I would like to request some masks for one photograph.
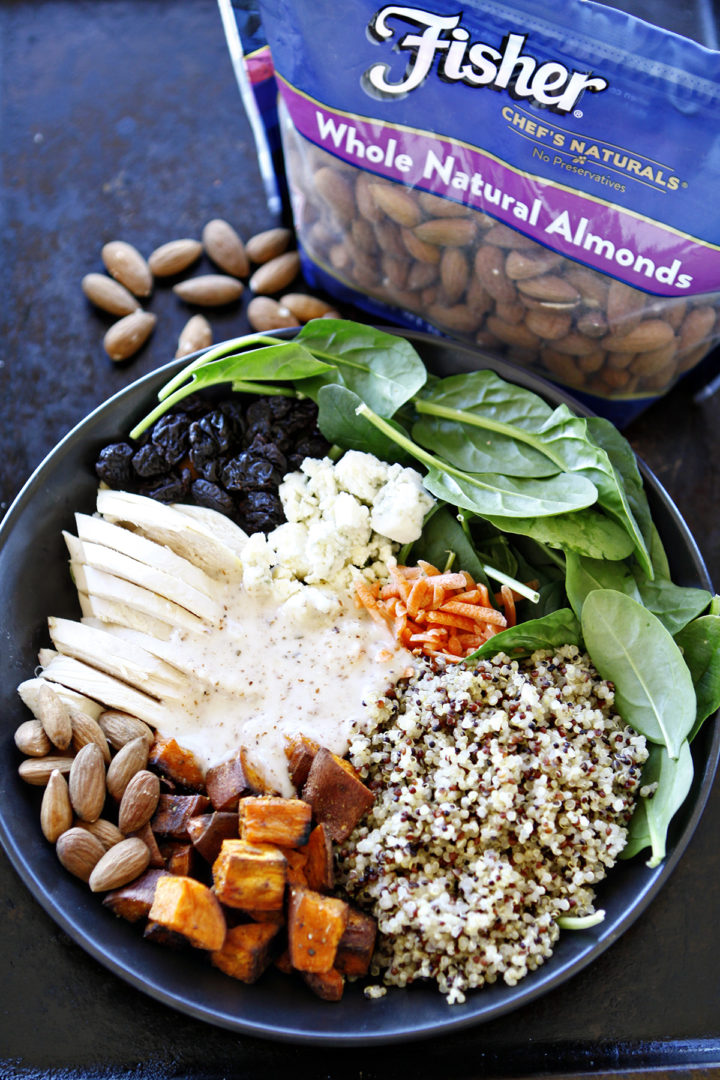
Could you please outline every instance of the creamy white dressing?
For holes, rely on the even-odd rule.
[[[202,634],[177,629],[172,639],[173,663],[188,673],[190,693],[180,709],[175,707],[160,733],[194,752],[204,767],[216,766],[243,746],[274,789],[285,795],[293,795],[285,752],[288,737],[300,731],[337,754],[345,754],[352,723],[366,726],[367,709],[413,664],[413,655],[395,645],[389,632],[374,622],[365,611],[358,611],[349,597],[324,589],[335,615],[303,611],[303,618],[291,619],[272,590],[252,594],[238,584],[219,586],[220,600],[226,612],[218,626]]]

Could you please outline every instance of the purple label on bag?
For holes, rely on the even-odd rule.
[[[714,290],[720,277],[720,248],[606,201],[601,194],[604,186],[611,197],[613,182],[578,153],[575,160],[562,156],[563,167],[597,181],[599,194],[594,197],[511,167],[489,153],[471,145],[422,130],[365,118],[334,110],[294,88],[280,77],[278,84],[294,126],[305,138],[342,160],[383,177],[462,203],[514,228],[556,252],[622,280],[646,292],[664,296],[688,296]],[[539,140],[533,151],[543,162],[552,157],[552,146],[542,146],[543,121],[533,120],[534,129],[530,134]],[[513,124],[516,106],[508,104],[506,121]]]

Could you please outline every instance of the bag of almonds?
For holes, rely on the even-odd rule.
[[[306,281],[385,320],[462,338],[568,386],[596,410],[623,424],[695,366],[720,338],[720,54],[695,41],[592,0],[560,0],[539,7],[535,0],[480,0],[385,4],[378,0],[312,0],[260,0],[260,11],[275,66],[286,171]]]

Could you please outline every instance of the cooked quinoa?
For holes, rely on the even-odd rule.
[[[475,666],[419,660],[414,677],[400,681],[373,709],[372,730],[352,734],[350,759],[377,797],[373,809],[338,852],[339,880],[353,899],[378,918],[379,936],[372,972],[387,985],[403,986],[420,978],[434,978],[450,1003],[463,1002],[464,991],[503,979],[511,986],[550,956],[559,932],[558,917],[594,913],[594,889],[621,852],[647,752],[645,741],[615,714],[613,689],[573,645],[556,651],[537,651],[529,660],[515,661],[502,654]]]

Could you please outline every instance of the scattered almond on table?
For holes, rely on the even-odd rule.
[[[201,240],[184,236],[158,245],[146,259],[136,247],[120,239],[103,244],[100,256],[107,273],[90,272],[82,278],[83,293],[96,308],[119,318],[107,328],[103,341],[105,351],[113,362],[126,362],[140,350],[156,328],[157,316],[143,307],[143,302],[151,298],[157,280],[167,282],[181,303],[204,309],[223,308],[239,302],[247,290],[251,295],[245,312],[252,329],[261,332],[294,327],[316,318],[340,318],[340,313],[324,299],[301,291],[289,291],[301,274],[300,255],[293,247],[294,235],[290,228],[276,227],[261,231],[244,241],[235,228],[223,218],[212,218],[202,229]],[[213,345],[213,328],[204,314],[192,314],[179,334],[175,356],[176,360]],[[214,273],[191,273],[203,255],[214,265]]]

